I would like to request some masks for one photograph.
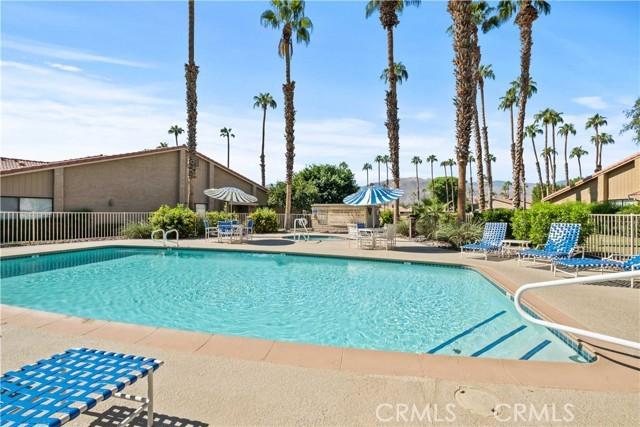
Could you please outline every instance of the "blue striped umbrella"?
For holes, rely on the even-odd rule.
[[[393,189],[384,187],[377,185],[365,187],[357,192],[348,196],[343,199],[344,203],[349,205],[368,206],[384,204],[388,203],[400,198],[404,193],[404,191],[399,189]]]
[[[251,205],[256,204],[258,200],[255,196],[248,194],[241,190],[237,188],[233,187],[224,187],[217,189],[213,188],[204,190],[204,194],[212,198],[228,202],[232,205]]]

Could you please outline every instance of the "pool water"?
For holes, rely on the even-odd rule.
[[[113,247],[2,260],[0,302],[7,304],[89,318],[205,332],[344,347],[480,357],[585,362],[589,355],[575,350],[549,330],[526,322],[517,314],[510,299],[497,287],[476,271],[459,267],[325,257],[226,251]]]

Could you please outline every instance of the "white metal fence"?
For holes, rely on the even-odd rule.
[[[628,214],[593,214],[590,216],[592,229],[590,234],[585,241],[585,248],[586,252],[597,255],[604,256],[614,254],[627,255],[625,256],[640,254],[640,215]]]

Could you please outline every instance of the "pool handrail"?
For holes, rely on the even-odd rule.
[[[597,275],[577,278],[563,279],[525,284],[516,291],[513,298],[515,307],[518,313],[526,320],[532,323],[540,325],[544,327],[594,339],[638,350],[640,350],[640,343],[595,332],[556,323],[536,318],[527,313],[522,305],[522,295],[526,292],[532,289],[582,284],[586,284],[603,282],[615,280],[625,280],[635,278],[640,278],[640,270],[626,272],[614,273],[603,275]]]
[[[169,241],[167,237],[170,233],[175,233],[176,237],[174,242],[177,248],[178,246],[179,248],[179,233],[177,229],[171,229],[167,231],[163,229],[157,229],[152,232],[150,237],[152,241],[155,241],[160,240],[153,237],[159,232],[163,233],[162,234],[162,239],[163,247],[167,247],[167,243],[169,243]]]

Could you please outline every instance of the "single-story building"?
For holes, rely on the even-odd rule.
[[[570,201],[580,201],[588,203],[606,201],[621,205],[637,203],[635,196],[640,190],[640,152],[639,152],[582,179],[571,186],[565,187],[543,198],[545,202],[560,203]]]
[[[66,211],[89,210],[99,212],[146,212],[156,210],[161,204],[174,205],[181,203],[186,204],[188,192],[187,146],[178,146],[111,155],[103,155],[52,162],[45,162],[2,158],[0,176],[1,211]],[[257,197],[259,206],[266,204],[267,190],[259,184],[198,152],[198,168],[193,187],[196,210],[221,210],[225,203],[207,197],[203,192],[206,188],[230,186],[239,188]],[[234,210],[241,211],[247,208],[234,206]]]
[[[373,227],[377,225],[378,210],[378,206],[355,206],[343,204],[312,204],[311,220],[314,231],[325,232],[346,232],[348,224],[361,223],[368,227]]]

